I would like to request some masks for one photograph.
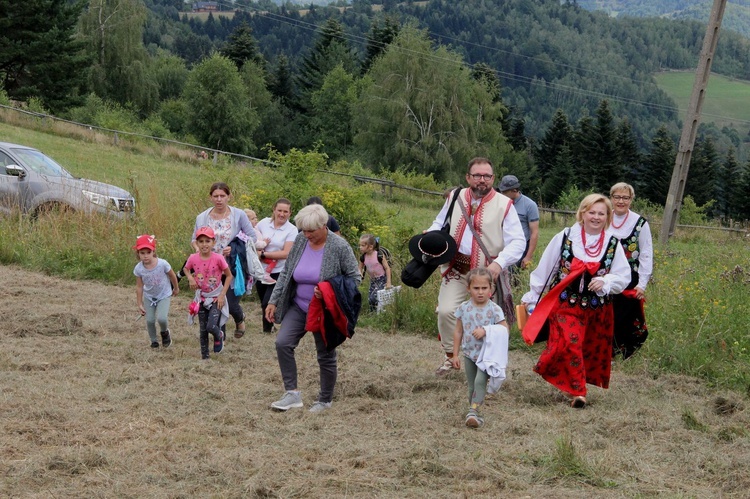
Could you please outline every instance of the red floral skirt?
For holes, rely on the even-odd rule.
[[[566,301],[560,303],[559,307],[549,315],[548,321],[550,329],[546,347],[533,370],[539,374],[548,382],[559,389],[575,396],[586,396],[586,383],[608,389],[611,367],[613,331],[613,310],[610,302],[594,309],[590,307],[581,308],[579,304],[571,305]]]

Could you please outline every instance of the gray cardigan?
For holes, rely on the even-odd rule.
[[[359,284],[362,278],[358,266],[358,262],[351,247],[346,240],[329,230],[325,244],[319,281],[322,282],[338,275],[344,275],[353,278]],[[276,304],[275,321],[280,323],[294,298],[296,287],[293,277],[294,271],[301,258],[303,252],[307,244],[307,240],[301,231],[297,236],[287,258],[285,267],[278,278],[268,304]]]

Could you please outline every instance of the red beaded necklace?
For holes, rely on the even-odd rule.
[[[594,249],[590,251],[586,246],[586,234],[584,229],[582,226],[581,231],[581,237],[583,246],[586,253],[589,257],[594,257],[598,256],[602,249],[604,241],[604,230],[601,232],[599,240]]]
[[[628,219],[630,212],[630,210],[628,210],[624,219],[620,225],[616,225],[614,222],[614,217],[613,215],[612,226],[613,228],[618,229],[622,228],[625,224]]]

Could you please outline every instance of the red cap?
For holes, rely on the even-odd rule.
[[[196,232],[196,237],[195,235],[196,240],[202,235],[206,236],[211,239],[215,239],[215,235],[214,230],[207,226],[206,226],[199,228]]]
[[[142,235],[137,237],[136,245],[132,247],[136,250],[147,248],[155,252],[156,242],[155,236],[151,235]]]

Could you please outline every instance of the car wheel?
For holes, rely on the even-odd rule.
[[[66,204],[54,202],[55,203],[46,203],[39,206],[34,210],[33,214],[33,218],[37,218],[41,216],[55,215],[60,214],[72,214],[75,210],[70,206]]]

